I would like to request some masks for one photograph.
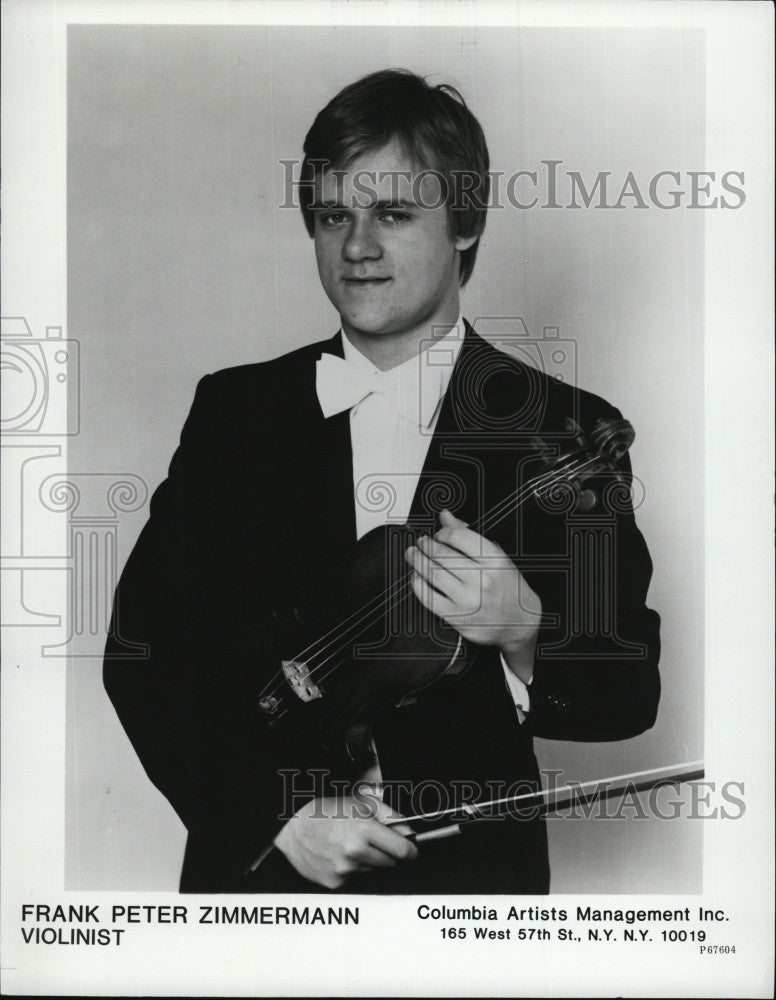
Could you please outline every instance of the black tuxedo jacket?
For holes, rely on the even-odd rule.
[[[324,351],[342,356],[339,336],[268,362],[225,370],[202,378],[167,477],[153,495],[150,517],[126,565],[117,589],[104,666],[105,687],[147,773],[176,810],[189,832],[181,891],[322,891],[299,876],[276,850],[253,876],[243,873],[283,826],[283,812],[324,791],[330,777],[343,778],[341,764],[304,734],[268,728],[257,703],[268,672],[261,653],[266,616],[322,601],[356,537],[348,412],[324,419],[315,392],[315,363]],[[577,513],[562,492],[505,519],[490,535],[511,555],[542,600],[546,621],[540,632],[528,720],[519,724],[495,648],[477,647],[469,671],[438,683],[417,706],[398,708],[374,730],[383,777],[429,793],[431,798],[396,800],[399,808],[434,807],[434,795],[460,795],[463,781],[481,798],[539,781],[532,735],[569,740],[615,740],[633,736],[653,725],[658,701],[659,618],[645,604],[652,566],[625,490],[604,475],[589,482],[599,499],[591,513]],[[572,443],[564,419],[573,416],[586,429],[619,413],[604,400],[549,378],[492,347],[469,328],[450,382],[414,500],[409,521],[433,526],[442,506],[471,523],[538,471],[532,439],[536,434],[555,452]],[[479,825],[473,834],[427,844],[414,864],[353,879],[348,889],[365,892],[548,892],[547,838],[540,818]],[[146,643],[147,658],[125,658],[125,641]],[[296,800],[289,802],[290,772],[295,772]],[[620,465],[626,481],[631,470],[626,456]]]

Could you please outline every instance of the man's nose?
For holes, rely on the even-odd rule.
[[[351,262],[355,262],[366,259],[378,259],[383,254],[374,220],[364,217],[353,220],[342,249],[343,258]]]

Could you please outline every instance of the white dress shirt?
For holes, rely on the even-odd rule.
[[[349,406],[357,539],[374,528],[389,523],[403,523],[407,520],[442,404],[464,338],[465,328],[460,313],[457,322],[445,336],[431,343],[418,355],[387,371],[381,371],[340,332],[347,372],[346,396],[339,395],[328,384],[324,371],[327,365],[343,365],[342,360],[325,355],[318,363],[317,380],[319,400],[326,417]],[[505,679],[521,723],[531,704],[526,686],[508,667],[502,657]],[[369,781],[378,777],[370,770]]]

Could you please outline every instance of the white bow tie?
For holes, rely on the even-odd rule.
[[[384,395],[394,409],[406,419],[416,424],[419,423],[419,403],[415,393],[414,404],[406,399],[394,380],[387,377],[388,373],[382,372],[369,372],[344,359],[331,354],[325,354],[317,361],[316,372],[316,391],[323,414],[327,418],[335,414],[352,408],[373,393]]]

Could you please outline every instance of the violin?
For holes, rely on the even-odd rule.
[[[351,765],[364,765],[372,761],[372,727],[384,713],[418,702],[433,685],[460,675],[473,660],[470,650],[458,632],[423,606],[415,597],[404,553],[421,532],[406,524],[378,527],[361,538],[348,557],[326,605],[309,618],[276,615],[265,631],[261,662],[268,663],[271,676],[259,693],[259,709],[268,726],[296,726]],[[587,436],[571,418],[564,424],[572,437],[572,447],[557,458],[539,437],[531,442],[541,461],[541,471],[468,526],[485,537],[502,521],[525,504],[557,495],[558,491],[573,489],[578,506],[588,510],[597,498],[583,486],[587,479],[604,472],[619,476],[617,464],[636,438],[632,425],[625,419],[599,420]]]

